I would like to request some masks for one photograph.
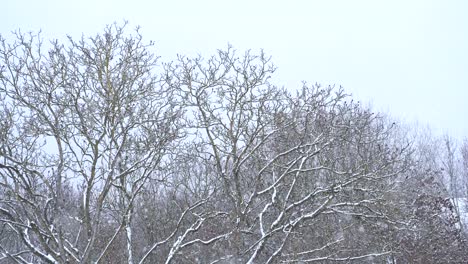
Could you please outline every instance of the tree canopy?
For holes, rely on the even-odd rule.
[[[179,56],[174,62],[162,62],[153,49],[153,43],[145,42],[138,30],[129,33],[125,25],[112,24],[96,36],[44,44],[39,35],[17,33],[15,40],[0,40],[0,262],[15,263],[333,263],[459,263],[468,257],[466,225],[461,220],[463,199],[468,193],[468,142],[462,143],[458,149],[450,137],[439,139],[406,126],[355,101],[340,87],[303,84],[299,89],[277,87],[270,80],[276,69],[267,54],[248,51],[243,53],[229,47],[208,58]]]

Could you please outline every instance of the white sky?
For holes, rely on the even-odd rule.
[[[45,39],[62,38],[67,34],[78,37],[82,34],[91,35],[101,32],[106,24],[128,20],[131,27],[141,25],[144,38],[156,41],[156,50],[164,61],[172,60],[178,54],[208,56],[230,43],[238,50],[252,49],[256,51],[262,48],[271,56],[278,69],[274,81],[280,86],[299,88],[303,82],[341,85],[356,98],[365,102],[371,102],[374,107],[410,122],[418,120],[420,124],[428,124],[439,133],[446,132],[459,139],[468,135],[468,0],[394,0],[390,1],[370,0],[340,0],[236,1],[145,1],[87,0],[73,1],[59,0],[39,1],[11,0],[1,2],[2,14],[0,18],[0,34],[6,37],[13,30],[21,28],[23,32],[41,30]]]

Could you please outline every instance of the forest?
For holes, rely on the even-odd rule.
[[[408,124],[386,114],[377,112],[354,99],[340,86],[303,83],[303,87],[277,87],[271,80],[276,67],[265,52],[239,51],[230,46],[209,57],[179,55],[174,61],[166,62],[159,58],[153,42],[144,40],[140,31],[114,24],[104,28],[101,34],[76,39],[44,41],[40,34],[16,32],[15,39],[0,38],[0,263],[365,263],[464,263],[468,257],[468,139],[456,139],[448,135],[435,135],[431,130]]]

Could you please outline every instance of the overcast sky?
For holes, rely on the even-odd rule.
[[[263,49],[271,56],[278,69],[274,80],[276,84],[294,89],[299,88],[303,82],[341,85],[356,98],[364,102],[371,102],[374,107],[407,121],[430,125],[437,133],[446,132],[459,139],[468,135],[468,0],[394,0],[390,1],[368,0],[335,0],[241,1],[141,1],[91,0],[69,1],[62,0],[38,1],[12,0],[1,2],[2,14],[0,18],[0,34],[7,38],[12,30],[35,31],[42,29],[42,36],[47,39],[62,39],[67,34],[78,37],[82,34],[91,35],[101,32],[106,24],[128,20],[132,27],[141,25],[144,38],[155,41],[157,51],[164,61],[171,60],[178,54],[209,56],[229,43],[239,50],[251,49],[255,51]]]

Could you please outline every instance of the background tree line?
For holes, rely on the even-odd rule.
[[[449,137],[438,138],[423,130],[406,126],[355,101],[340,88],[305,84],[297,90],[279,88],[269,81],[276,68],[264,53],[239,52],[229,47],[208,58],[180,56],[170,64],[161,62],[137,30],[129,34],[124,26],[113,24],[94,37],[44,43],[39,35],[17,33],[15,41],[0,40],[0,263],[336,263],[462,263],[468,256],[466,224],[463,220],[468,192],[468,139],[460,143]]]

